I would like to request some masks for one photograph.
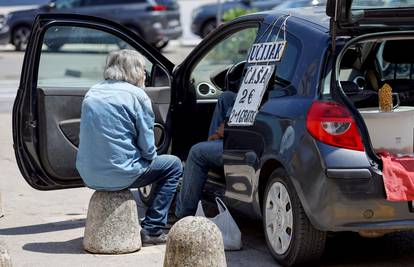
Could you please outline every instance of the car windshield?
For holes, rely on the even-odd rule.
[[[399,8],[410,7],[414,7],[414,0],[354,0],[352,4],[352,9],[358,10],[359,9],[381,8]]]

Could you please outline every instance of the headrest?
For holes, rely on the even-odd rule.
[[[410,39],[411,40],[389,40],[385,42],[383,53],[383,57],[384,61],[391,63],[398,64],[409,64],[414,63],[414,40]]]
[[[360,57],[360,53],[355,49],[348,49],[345,53],[341,62],[341,69],[349,69],[353,68],[353,66],[356,60]]]

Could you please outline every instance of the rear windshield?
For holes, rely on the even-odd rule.
[[[399,8],[410,7],[414,7],[414,1],[412,0],[354,0],[352,4],[352,9],[356,9],[354,10],[360,9],[381,8]]]

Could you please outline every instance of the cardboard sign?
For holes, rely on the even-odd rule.
[[[261,102],[265,91],[272,75],[274,71],[275,65],[254,65],[248,67],[246,74],[243,80],[236,98],[235,103],[231,112],[230,117],[228,123],[229,126],[248,126],[253,125]]]
[[[281,59],[285,50],[285,49],[287,42],[285,41],[279,41],[277,42],[258,43],[253,45],[249,52],[248,59],[247,63],[275,62],[279,62]]]

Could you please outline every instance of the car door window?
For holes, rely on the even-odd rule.
[[[109,33],[88,28],[67,26],[53,26],[45,33],[39,66],[38,77],[38,87],[53,87],[60,88],[81,87],[88,88],[97,83],[102,81],[104,68],[108,54],[112,51],[122,49],[133,49],[122,40]],[[153,64],[146,59],[146,69],[148,76],[151,72]],[[151,81],[150,76],[146,80]]]
[[[229,35],[228,37],[218,43],[206,53],[194,68],[191,74],[191,82],[196,91],[198,99],[208,98],[216,99],[224,88],[224,75],[227,70],[234,65],[245,60],[246,60],[248,52],[256,38],[258,26],[251,26],[242,29]]]

